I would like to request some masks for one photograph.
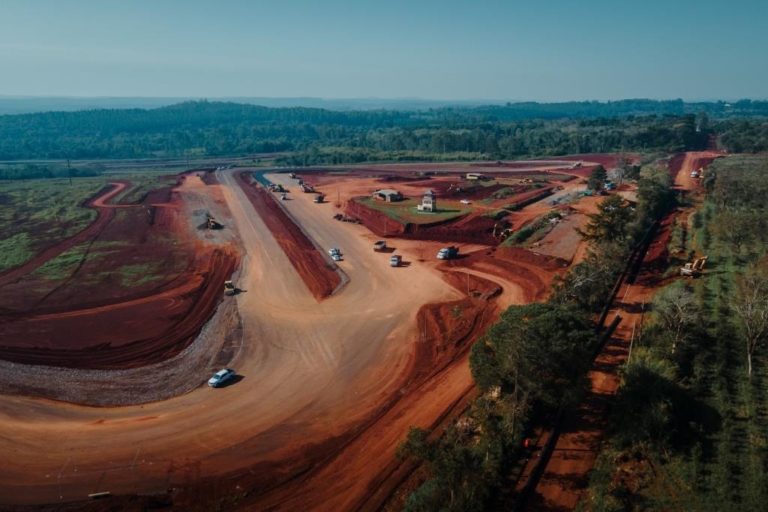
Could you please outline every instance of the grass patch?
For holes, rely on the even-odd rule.
[[[392,203],[388,203],[370,198],[362,198],[357,200],[362,204],[372,209],[382,212],[394,220],[403,224],[411,223],[416,224],[425,224],[448,220],[457,218],[471,212],[473,208],[462,205],[459,201],[438,200],[439,211],[432,213],[424,213],[420,212],[416,209],[416,205],[420,204],[420,200],[414,199],[406,199],[402,201]]]
[[[31,241],[28,233],[22,232],[7,238],[0,240],[0,272],[23,264],[34,256],[34,252],[31,246]]]
[[[30,275],[48,280],[63,280],[68,278],[72,275],[82,262],[88,249],[88,244],[84,243],[74,247],[49,260],[37,269]]]
[[[160,264],[154,263],[143,263],[141,264],[132,264],[124,265],[115,269],[114,273],[119,276],[119,279],[122,286],[128,288],[140,286],[164,279],[164,275],[160,273]]]

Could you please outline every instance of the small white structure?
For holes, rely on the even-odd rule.
[[[429,189],[424,193],[421,204],[417,205],[417,210],[424,212],[434,212],[437,210],[436,199],[436,195],[433,190]]]

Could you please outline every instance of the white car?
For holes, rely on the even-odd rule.
[[[328,254],[332,257],[335,255],[341,255],[341,253],[340,249],[334,247],[328,250]]]
[[[213,388],[219,387],[225,384],[229,381],[235,377],[236,373],[233,369],[225,368],[215,373],[208,381],[208,385]]]
[[[342,258],[340,253],[333,253],[332,255],[331,253],[331,257],[334,261],[339,262],[337,261],[342,261]]]

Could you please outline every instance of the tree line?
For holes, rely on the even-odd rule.
[[[37,159],[87,159],[243,155],[259,153],[287,152],[283,164],[306,165],[392,159],[434,160],[447,157],[496,159],[613,151],[679,151],[705,148],[716,134],[725,149],[751,151],[765,143],[766,123],[761,115],[768,110],[760,101],[727,108],[736,113],[726,115],[725,103],[698,104],[628,100],[624,102],[576,102],[564,104],[521,103],[480,107],[452,107],[407,111],[386,110],[336,111],[313,108],[272,108],[224,102],[190,102],[154,109],[95,110],[0,116],[0,160]],[[698,113],[690,112],[693,104],[702,109]]]
[[[696,280],[676,280],[655,295],[644,322],[638,326],[631,358],[624,369],[615,407],[609,420],[609,441],[591,479],[589,500],[595,510],[679,509],[700,510],[762,509],[768,497],[768,483],[765,453],[765,412],[768,407],[768,367],[765,354],[768,347],[768,261],[765,217],[768,211],[764,198],[768,190],[768,160],[764,155],[720,158],[705,171],[706,198],[692,216],[686,251],[673,265],[668,274],[677,273],[679,265],[705,253],[708,257],[706,272]],[[632,482],[619,477],[631,467]],[[664,482],[674,482],[672,489]]]

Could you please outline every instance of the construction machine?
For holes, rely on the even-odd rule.
[[[224,282],[224,291],[225,295],[229,296],[233,296],[239,294],[242,290],[234,285],[233,281],[229,280],[228,280]]]
[[[325,195],[323,194],[320,194],[316,195],[313,201],[318,204],[323,203],[325,199]]]
[[[692,262],[687,262],[684,266],[680,268],[680,275],[688,277],[697,277],[702,273],[707,260],[707,256],[705,256],[696,259]]]
[[[207,220],[207,224],[206,225],[207,229],[212,230],[216,230],[223,229],[223,225],[218,222],[212,217],[209,216]]]

